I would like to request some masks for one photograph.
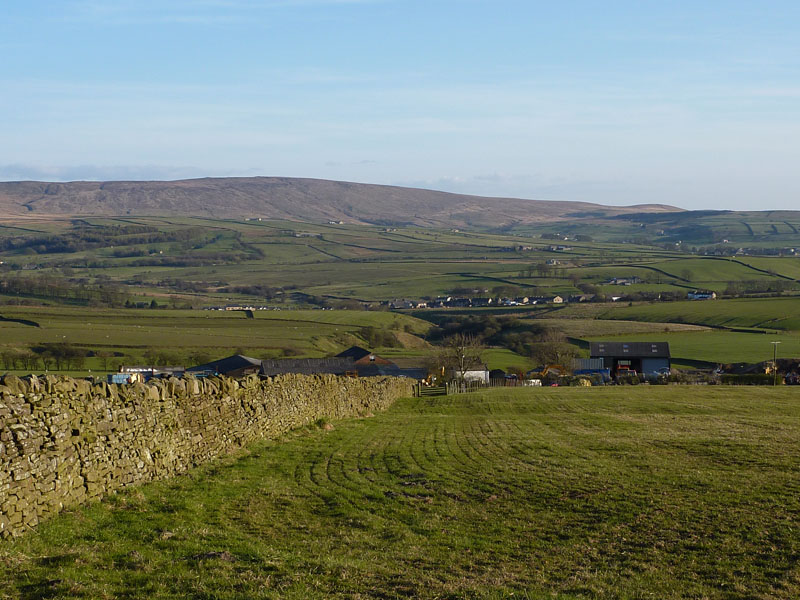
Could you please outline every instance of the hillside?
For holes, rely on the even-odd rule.
[[[71,182],[67,183],[30,182],[0,182],[0,212],[11,217],[158,215],[177,215],[222,218],[256,217],[317,222],[331,220],[360,224],[441,226],[454,227],[501,227],[586,218],[603,219],[630,214],[676,212],[682,209],[663,205],[641,205],[625,207],[613,207],[581,202],[551,201],[482,197],[411,188],[310,179],[271,177],[248,178],[211,178],[176,181]]]

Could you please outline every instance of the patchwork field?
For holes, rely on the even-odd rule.
[[[86,351],[85,369],[72,369],[73,373],[104,370],[113,359],[141,362],[148,350],[184,364],[241,351],[262,357],[331,355],[354,343],[418,363],[430,349],[421,338],[429,326],[421,321],[373,312],[292,310],[314,307],[358,309],[397,299],[419,300],[440,295],[502,297],[597,294],[596,299],[624,298],[619,302],[517,307],[507,310],[474,311],[470,314],[515,315],[526,325],[559,327],[569,338],[582,340],[644,335],[674,342],[673,354],[688,361],[729,362],[765,360],[762,338],[672,335],[704,326],[800,331],[800,259],[795,256],[704,256],[663,240],[620,239],[610,233],[592,238],[576,231],[568,241],[548,229],[497,232],[186,217],[145,217],[28,220],[0,227],[0,315],[13,321],[0,321],[0,351],[26,351],[43,344],[67,343]],[[497,344],[485,354],[489,367],[523,369],[532,366],[530,347]],[[697,287],[739,294],[770,293],[773,297],[727,299],[710,302],[642,302],[654,298],[680,299]],[[233,303],[264,305],[291,310],[258,312],[251,322],[242,313],[224,314],[184,309]],[[780,347],[785,356],[800,356],[794,336]],[[718,213],[702,217],[743,228],[742,222]],[[385,339],[363,337],[367,326],[390,332]],[[613,285],[613,278],[636,278],[632,285]],[[126,309],[154,304],[171,311]],[[425,310],[414,315],[435,321],[438,317]],[[41,327],[25,326],[12,319],[36,321]],[[631,223],[619,223],[630,234]]]
[[[800,261],[796,256],[726,258],[692,255],[687,249],[653,240],[592,238],[578,232],[567,242],[562,236],[541,237],[547,231],[503,233],[398,227],[179,217],[110,217],[26,222],[24,227],[0,227],[0,276],[14,279],[5,299],[24,298],[54,299],[61,303],[115,302],[101,292],[121,293],[119,301],[169,301],[199,305],[247,299],[258,302],[309,302],[311,296],[336,300],[351,299],[374,302],[404,297],[416,299],[467,290],[478,296],[500,286],[516,286],[518,294],[550,295],[578,293],[580,283],[597,286],[606,295],[622,295],[637,292],[669,292],[681,294],[698,286],[723,291],[732,282],[745,290],[799,291]],[[630,287],[605,284],[613,277],[637,277],[642,281]],[[67,287],[56,292],[48,286],[56,282]],[[24,281],[38,282],[29,290]]]
[[[800,548],[800,407],[793,389],[655,388],[523,389],[429,399],[407,399],[375,417],[297,431],[276,443],[266,443],[175,480],[139,487],[51,520],[21,540],[0,543],[0,598],[396,598],[705,598],[709,599],[796,598],[800,593],[797,559]]]

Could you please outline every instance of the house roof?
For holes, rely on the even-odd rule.
[[[291,373],[312,375],[315,374],[329,374],[342,375],[349,371],[355,371],[355,366],[353,360],[349,358],[332,357],[334,358],[279,359],[281,360],[265,360],[261,361],[261,375],[268,376]]]
[[[668,342],[610,342],[601,341],[590,343],[590,356],[594,358],[599,357],[628,357],[643,358],[647,357],[658,358],[670,358],[669,346]]]
[[[195,366],[187,369],[188,372],[209,371],[213,371],[224,374],[249,367],[260,367],[261,360],[237,354],[201,365]]]

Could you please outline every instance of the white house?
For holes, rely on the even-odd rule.
[[[488,367],[485,366],[481,367],[474,367],[469,369],[464,372],[463,381],[468,382],[475,381],[488,384],[490,380]],[[461,373],[453,368],[452,373],[453,378],[457,379],[461,379]]]

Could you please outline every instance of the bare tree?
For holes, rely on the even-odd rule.
[[[114,356],[113,352],[106,350],[96,351],[96,356],[101,359],[103,371],[109,371],[109,359]]]
[[[457,333],[445,339],[438,356],[438,362],[445,371],[452,371],[456,378],[463,380],[467,371],[483,365],[482,355],[485,348],[481,338],[471,334]]]
[[[536,363],[545,365],[550,364],[563,364],[564,361],[574,358],[577,354],[577,349],[569,343],[565,334],[559,330],[553,329],[549,329],[539,336],[536,342],[531,345],[531,356]]]

